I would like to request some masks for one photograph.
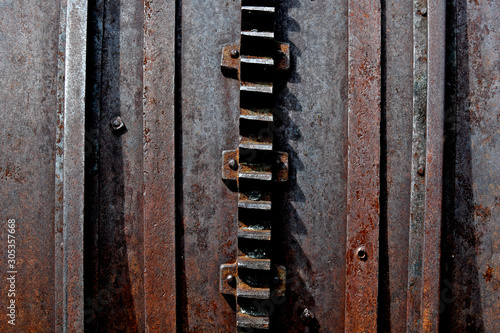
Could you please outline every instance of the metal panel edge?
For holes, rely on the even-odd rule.
[[[84,328],[83,259],[84,192],[85,132],[85,95],[87,35],[87,0],[79,1],[69,0],[61,4],[61,20],[60,57],[58,82],[59,120],[57,137],[56,188],[56,205],[60,210],[55,217],[55,232],[56,242],[55,246],[56,264],[55,279],[56,287],[56,330],[64,332],[82,332]],[[62,308],[58,304],[62,303]]]
[[[425,199],[423,269],[423,283],[421,308],[423,332],[438,332],[439,324],[440,296],[440,258],[442,199],[443,146],[444,142],[444,103],[445,81],[445,51],[446,43],[445,39],[446,5],[445,0],[429,0],[428,59],[427,136]]]

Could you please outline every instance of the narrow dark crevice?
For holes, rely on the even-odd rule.
[[[386,0],[381,0],[381,103],[380,138],[380,208],[379,235],[379,260],[378,293],[378,309],[377,322],[378,332],[391,332],[390,316],[391,302],[389,280],[389,265],[388,242],[388,199],[387,176],[387,108],[386,97],[387,75],[387,52],[386,37],[387,35]]]
[[[445,107],[443,173],[443,194],[441,244],[441,289],[439,330],[442,332],[447,332],[451,330],[451,301],[453,300],[452,287],[451,283],[452,279],[452,269],[453,237],[451,233],[455,209],[456,139],[457,107],[457,81],[456,28],[456,0],[446,2],[446,53],[445,57],[446,61],[445,74]]]
[[[103,16],[103,0],[90,0],[88,4],[87,39],[86,77],[85,126],[85,197],[84,226],[84,265],[83,269],[84,297],[84,332],[98,332],[98,323],[96,310],[94,309],[92,300],[98,291],[98,244],[97,244],[99,224],[100,200],[99,176],[100,172],[100,149],[99,151],[101,112],[100,113],[102,78],[101,72],[102,66]]]
[[[187,304],[186,299],[187,293],[185,260],[184,256],[185,248],[184,242],[183,203],[183,155],[182,143],[183,145],[182,130],[182,0],[176,0],[175,15],[175,74],[174,85],[175,139],[175,201],[175,226],[176,270],[176,322],[177,332],[183,332],[184,330]]]

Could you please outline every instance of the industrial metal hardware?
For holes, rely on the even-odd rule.
[[[221,66],[224,73],[240,79],[240,109],[239,126],[240,140],[239,149],[224,151],[222,155],[222,179],[235,182],[239,193],[238,208],[238,256],[236,262],[220,265],[220,290],[222,294],[235,296],[236,300],[236,321],[238,330],[253,329],[270,329],[270,311],[259,305],[264,300],[284,296],[285,290],[285,268],[281,266],[274,267],[271,262],[271,250],[272,204],[271,184],[286,182],[288,178],[288,154],[273,150],[273,129],[274,83],[275,71],[288,70],[290,62],[289,44],[274,41],[275,7],[269,2],[260,2],[257,7],[253,1],[243,0],[242,8],[241,43],[223,46]]]

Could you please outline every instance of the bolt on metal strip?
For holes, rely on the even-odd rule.
[[[409,241],[408,274],[407,307],[407,332],[420,332],[421,318],[420,308],[422,288],[423,228],[424,223],[425,201],[426,155],[426,129],[427,109],[428,45],[428,26],[427,15],[428,7],[427,0],[413,0],[413,42],[414,46],[413,61],[413,121],[412,144],[411,187]]]
[[[235,182],[239,197],[238,202],[238,252],[236,262],[221,265],[220,284],[221,293],[236,297],[236,324],[238,332],[250,329],[269,329],[271,312],[264,304],[275,297],[284,295],[284,267],[271,265],[271,229],[274,222],[272,218],[272,197],[273,183],[288,181],[288,154],[274,151],[273,142],[274,133],[273,129],[274,86],[276,70],[289,69],[289,46],[284,43],[277,43],[274,39],[275,17],[275,7],[270,0],[261,2],[255,7],[255,1],[243,0],[242,5],[241,39],[240,44],[231,44],[224,47],[222,54],[222,71],[228,74],[232,74],[240,80],[240,108],[239,127],[240,141],[238,149],[223,152],[222,161],[222,178]]]
[[[348,138],[347,221],[346,266],[345,332],[377,332],[377,324],[379,244],[380,150],[381,88],[381,3],[375,0],[349,0],[348,5],[348,34],[349,38],[348,49],[349,72],[348,77]]]

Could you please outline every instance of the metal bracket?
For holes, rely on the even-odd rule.
[[[221,65],[221,71],[228,76],[234,76],[235,78],[239,78],[240,66],[241,59],[240,48],[240,43],[233,43],[224,45],[222,50]],[[275,41],[276,46],[275,48],[276,50],[273,57],[274,62],[275,70],[282,72],[287,72],[290,68],[290,44],[285,42],[281,42]]]
[[[274,151],[270,153],[272,162],[270,164],[260,163],[256,163],[252,164],[248,163],[244,163],[240,164],[239,159],[239,149],[234,150],[227,150],[222,152],[222,179],[225,180],[236,181],[240,178],[252,179],[266,181],[272,180],[273,182],[283,183],[287,182],[289,177],[289,169],[288,154],[284,152]]]

